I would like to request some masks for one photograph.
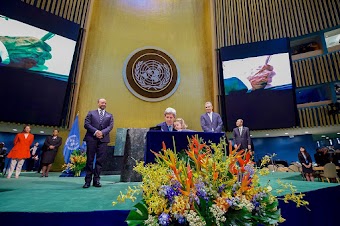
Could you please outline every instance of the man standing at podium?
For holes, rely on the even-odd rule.
[[[236,122],[236,125],[237,127],[233,129],[233,136],[234,148],[237,148],[240,144],[239,150],[244,150],[248,149],[250,152],[251,148],[251,141],[249,129],[248,127],[244,127],[243,125],[243,121],[242,119],[238,119]]]
[[[114,122],[113,115],[107,112],[106,111],[106,100],[102,98],[98,100],[98,110],[89,111],[86,117],[84,126],[87,131],[84,139],[87,144],[87,153],[86,172],[85,183],[83,188],[89,188],[93,177],[93,186],[97,187],[101,187],[100,180],[100,175],[103,163],[107,149],[107,145],[110,141],[109,133],[113,128]],[[94,161],[95,155],[96,157],[95,168],[93,168]]]
[[[200,121],[202,129],[204,132],[221,133],[222,131],[223,123],[221,117],[218,113],[213,112],[213,107],[211,102],[207,102],[205,103],[205,107],[206,113],[202,115],[201,114]]]

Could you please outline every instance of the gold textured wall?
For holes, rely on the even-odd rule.
[[[146,0],[142,1],[126,0],[102,0],[93,2],[89,29],[87,31],[87,42],[77,107],[81,128],[83,125],[84,119],[88,110],[97,109],[97,99],[103,97],[107,99],[107,111],[113,113],[115,121],[114,131],[118,128],[144,128],[156,125],[164,120],[163,111],[168,107],[174,107],[177,111],[177,116],[184,118],[191,129],[200,130],[200,116],[204,111],[204,102],[213,98],[213,80],[212,69],[215,65],[212,61],[211,15],[210,1],[184,0]],[[141,100],[132,95],[125,86],[122,74],[124,63],[130,53],[135,50],[146,46],[153,46],[164,50],[173,57],[180,71],[180,83],[176,92],[166,100],[152,103]],[[111,144],[115,142],[115,131],[111,135]],[[86,131],[82,128],[81,132],[83,136]]]

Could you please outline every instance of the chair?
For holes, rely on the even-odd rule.
[[[275,165],[270,165],[272,164],[268,165],[268,166],[269,171],[273,171],[271,172],[277,171],[277,166]]]
[[[289,171],[288,167],[280,166],[278,166],[277,171],[280,172],[289,172]]]
[[[335,179],[339,184],[340,182],[339,177],[338,177],[336,169],[336,165],[333,163],[327,163],[324,167],[324,172],[321,174],[320,175],[322,179],[323,182],[325,177],[326,178],[328,182],[329,183],[330,183],[330,179]]]
[[[287,168],[291,171],[294,172],[300,172],[299,167],[296,165],[291,165]]]

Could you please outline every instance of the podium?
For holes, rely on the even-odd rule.
[[[123,162],[120,180],[120,182],[138,182],[142,181],[141,175],[140,175],[132,169],[136,164],[136,160],[138,161],[142,161],[144,160],[144,156],[146,140],[145,141],[146,134],[149,130],[150,129],[142,128],[128,128],[126,132],[126,136],[124,148]]]
[[[207,144],[214,143],[218,144],[221,138],[225,137],[225,133],[208,133],[204,132],[186,131],[177,132],[153,131],[151,130],[147,132],[146,141],[146,149],[144,157],[145,164],[155,162],[155,158],[154,154],[150,150],[156,152],[160,152],[162,148],[162,142],[164,141],[166,147],[172,150],[176,150],[178,152],[188,149],[188,143],[189,145],[188,139],[192,138],[192,136],[198,135],[198,138],[202,138]]]
[[[136,165],[136,161],[143,161],[144,159],[145,164],[155,162],[155,156],[150,150],[157,152],[160,152],[162,149],[162,142],[166,143],[166,147],[179,152],[184,150],[188,148],[188,142],[191,137],[196,135],[208,144],[213,143],[219,144],[221,138],[225,137],[225,133],[210,133],[189,131],[177,132],[178,131],[170,132],[150,130],[145,128],[127,128],[124,150],[123,164],[122,168],[120,182],[138,182],[142,181],[141,176],[132,169]]]

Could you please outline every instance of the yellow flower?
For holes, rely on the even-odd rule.
[[[158,215],[164,212],[164,213],[168,213],[169,211],[169,209],[167,209],[167,204],[168,204],[166,199],[158,195],[154,195],[147,200],[145,200],[148,207],[148,210],[149,214],[154,214]]]
[[[171,208],[171,212],[174,214],[177,214],[184,215],[185,211],[189,209],[190,207],[189,201],[189,197],[185,196],[175,196],[175,198]]]

